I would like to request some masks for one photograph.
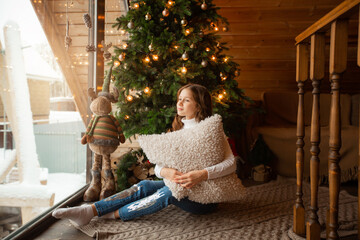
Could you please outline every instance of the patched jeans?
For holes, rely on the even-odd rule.
[[[124,221],[132,219],[157,212],[171,204],[172,204],[188,212],[196,214],[206,214],[215,211],[217,204],[203,204],[191,201],[186,198],[180,200],[180,201],[173,197],[171,192],[167,186],[166,187],[163,181],[157,181],[143,180],[130,188],[95,203],[94,202],[98,215],[101,216],[111,212],[118,211],[120,218]]]

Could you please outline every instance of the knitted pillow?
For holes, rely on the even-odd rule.
[[[138,139],[141,147],[144,151],[150,162],[166,167],[174,168],[184,173],[194,170],[200,170],[224,161],[224,146],[225,136],[220,115],[215,115],[202,121],[195,127],[162,134],[146,135],[141,135]],[[238,200],[243,196],[245,190],[235,173],[226,176],[201,182],[190,189],[183,188],[180,184],[177,184],[164,178],[165,185],[169,187],[174,197],[179,200],[187,196],[190,200],[202,203],[211,203]]]

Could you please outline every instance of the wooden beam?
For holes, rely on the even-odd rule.
[[[55,20],[54,15],[51,8],[47,6],[47,1],[42,1],[42,3],[34,3],[34,1],[31,1],[34,9],[38,17],[46,35],[49,40],[49,42],[54,54],[58,58],[58,62],[61,68],[69,87],[73,94],[75,102],[85,124],[86,123],[87,105],[87,97],[83,95],[84,90],[81,86],[77,80],[77,74],[74,68],[71,63],[72,62],[70,57],[64,46],[64,40],[57,37],[51,37],[54,36],[61,36],[59,28]]]
[[[358,50],[357,59],[358,66],[360,66],[360,4],[359,6],[358,21],[358,48],[357,46]],[[359,233],[359,237],[360,239],[360,235]]]
[[[348,13],[348,12],[359,4],[360,4],[360,0],[346,0],[343,2],[331,11],[300,34],[295,38],[297,44],[303,41],[309,37],[316,32],[320,31],[324,31],[324,29],[328,27],[333,21],[339,18]]]

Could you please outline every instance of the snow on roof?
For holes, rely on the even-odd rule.
[[[23,48],[23,53],[27,77],[33,79],[47,81],[57,81],[62,77],[57,73],[56,73],[52,67],[47,63],[33,47],[25,47],[27,48]]]

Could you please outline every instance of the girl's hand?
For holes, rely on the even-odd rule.
[[[178,177],[180,177],[183,173],[180,172],[176,170],[177,169],[163,167],[161,170],[160,175],[164,178],[171,181],[175,182],[175,178]]]
[[[182,187],[189,189],[196,185],[197,184],[208,179],[208,174],[207,170],[203,169],[205,170],[197,170],[191,171],[185,174],[183,174],[180,176],[178,176],[175,178],[175,182],[181,184]]]

